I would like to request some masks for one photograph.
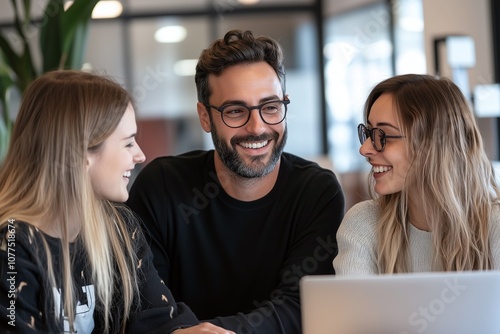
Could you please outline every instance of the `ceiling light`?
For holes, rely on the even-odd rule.
[[[96,19],[111,18],[119,17],[122,12],[123,8],[121,2],[116,0],[100,0],[96,5],[92,13],[92,18]]]
[[[238,0],[238,2],[244,5],[252,5],[257,3],[261,1],[259,0]]]
[[[155,40],[160,43],[176,43],[181,41],[185,39],[187,33],[186,29],[182,26],[164,26],[156,31],[155,36]]]
[[[95,6],[92,12],[92,18],[95,19],[114,18],[120,16],[123,10],[123,7],[120,1],[116,0],[100,0]],[[64,9],[67,10],[72,5],[74,1],[68,1],[64,3]]]

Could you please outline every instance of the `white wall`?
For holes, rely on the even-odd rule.
[[[468,71],[470,88],[473,89],[474,85],[493,83],[494,79],[492,33],[490,0],[423,0],[424,14],[424,31],[428,74],[434,74],[434,57],[433,44],[434,38],[452,34],[461,34],[470,36],[474,39],[475,47],[476,65]],[[491,159],[498,159],[497,154],[496,119],[488,118],[482,118],[478,120],[485,143],[486,149]],[[451,76],[450,68],[440,62],[441,71],[442,75]]]

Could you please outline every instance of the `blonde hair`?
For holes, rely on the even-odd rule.
[[[401,192],[378,197],[373,194],[380,204],[381,214],[378,226],[378,265],[380,273],[395,273],[411,271],[408,248],[409,196],[417,198],[423,205],[419,210],[425,213],[427,221],[432,232],[433,252],[432,270],[454,271],[491,269],[492,263],[489,242],[489,227],[493,206],[499,204],[499,189],[495,182],[494,173],[490,162],[483,148],[482,139],[473,114],[467,101],[461,91],[451,80],[444,78],[437,78],[427,75],[406,74],[389,78],[376,85],[369,95],[365,104],[365,120],[367,121],[372,105],[379,96],[386,93],[391,94],[398,115],[402,133],[411,159],[411,164],[406,177],[405,184]]]
[[[56,71],[44,74],[33,81],[26,91],[15,122],[8,152],[0,170],[0,227],[4,227],[8,219],[14,218],[28,223],[61,239],[62,247],[62,273],[58,273],[51,263],[51,252],[47,249],[49,279],[54,287],[56,275],[61,277],[64,308],[64,313],[68,318],[72,332],[75,315],[75,301],[69,248],[70,238],[68,224],[76,221],[80,230],[79,236],[89,260],[98,299],[104,310],[104,323],[107,331],[112,314],[109,309],[116,306],[116,298],[122,300],[123,308],[122,329],[128,317],[134,300],[138,293],[135,254],[127,226],[116,204],[96,197],[87,172],[87,152],[98,151],[104,141],[116,128],[132,98],[119,84],[103,76],[77,71]],[[120,288],[120,295],[116,296],[114,292],[118,283]]]

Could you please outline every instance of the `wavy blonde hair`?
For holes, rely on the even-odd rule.
[[[380,273],[398,273],[412,271],[409,259],[408,244],[409,198],[415,196],[424,206],[418,209],[425,213],[427,221],[432,232],[433,254],[432,270],[454,271],[491,269],[492,263],[489,241],[489,227],[493,206],[499,204],[499,189],[495,182],[493,169],[483,147],[483,142],[472,111],[466,99],[457,86],[451,80],[427,75],[406,74],[389,78],[376,85],[367,98],[364,110],[364,117],[367,122],[372,106],[379,96],[386,93],[391,94],[411,161],[402,192],[377,197],[372,194],[380,204],[381,213],[378,225],[378,265]]]
[[[68,317],[72,333],[75,316],[75,300],[73,288],[72,265],[69,253],[70,235],[69,222],[77,222],[84,250],[88,255],[98,299],[103,307],[105,329],[109,328],[112,315],[110,309],[117,306],[115,297],[123,301],[123,315],[121,327],[123,329],[134,299],[138,294],[135,253],[128,235],[127,225],[115,204],[97,197],[93,191],[87,170],[87,152],[98,151],[105,140],[116,128],[132,98],[119,84],[103,76],[77,71],[55,71],[43,75],[34,80],[25,93],[13,130],[9,150],[0,170],[0,227],[4,227],[8,219],[14,218],[28,223],[61,239],[62,247],[62,273],[53,268],[50,253],[47,247],[49,280],[54,287],[56,276],[61,277],[63,296],[64,314]],[[118,283],[121,290],[119,297],[114,294]]]

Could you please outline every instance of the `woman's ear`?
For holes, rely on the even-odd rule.
[[[204,104],[198,101],[197,106],[197,110],[201,126],[205,132],[210,133],[211,131],[211,126],[210,117],[208,113],[210,112]]]
[[[88,172],[94,161],[94,157],[93,154],[89,153],[87,153],[86,156],[86,163],[87,161],[86,166],[87,172]]]

